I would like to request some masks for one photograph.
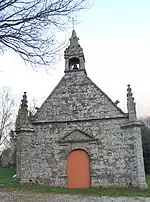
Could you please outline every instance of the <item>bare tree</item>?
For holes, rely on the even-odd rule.
[[[8,87],[3,87],[0,92],[0,140],[4,135],[7,136],[10,132],[10,131],[12,128],[14,124],[15,120],[15,100],[13,96],[13,94],[10,88]]]
[[[49,66],[53,59],[61,48],[57,43],[55,36],[56,29],[57,30],[65,27],[69,21],[78,11],[82,9],[87,8],[87,0],[0,0],[0,50],[3,52],[8,49],[10,49],[14,51],[21,56],[24,61],[31,64],[35,66],[40,65]]]
[[[147,128],[150,128],[150,116],[145,116],[147,117],[141,117],[140,120],[144,123]]]
[[[37,105],[38,105],[38,101],[34,98],[33,98],[28,110],[29,112],[29,117],[31,118],[36,112],[38,108]]]

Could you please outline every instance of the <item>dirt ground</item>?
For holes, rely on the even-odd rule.
[[[0,192],[0,202],[150,202],[150,198],[144,198],[137,197],[135,198],[119,197],[113,198],[115,197],[91,197],[75,195],[57,194],[40,194],[25,192],[27,193],[23,192],[14,191],[12,192]]]

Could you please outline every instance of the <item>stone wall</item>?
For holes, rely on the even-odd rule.
[[[133,145],[131,134],[128,129],[121,129],[121,124],[125,124],[127,121],[127,118],[122,119],[108,119],[79,122],[58,123],[54,123],[35,125],[35,133],[22,134],[21,149],[21,183],[35,182],[47,184],[51,186],[67,186],[67,154],[74,149],[83,149],[87,151],[90,157],[91,165],[91,186],[108,186],[110,185],[127,186],[131,185],[131,159],[133,155],[131,157],[131,145]],[[75,133],[75,135],[71,132],[78,133],[78,139]]]

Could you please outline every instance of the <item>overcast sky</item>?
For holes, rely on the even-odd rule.
[[[86,61],[86,68],[88,76],[114,101],[119,100],[120,102],[119,106],[126,112],[126,96],[127,84],[131,84],[137,107],[138,116],[143,116],[150,115],[150,0],[95,0],[92,8],[87,11],[82,12],[76,19],[80,23],[75,26],[77,34],[80,39],[80,44],[83,48]],[[0,87],[5,86],[10,86],[17,96],[16,96],[19,102],[24,91],[27,92],[29,103],[34,98],[41,104],[57,84],[64,74],[64,59],[63,59],[57,63],[54,70],[50,69],[48,75],[45,70],[34,71],[32,68],[27,67],[22,63],[20,58],[9,52],[8,52],[0,56]],[[69,39],[72,30],[70,29],[62,34],[60,40],[64,40]]]

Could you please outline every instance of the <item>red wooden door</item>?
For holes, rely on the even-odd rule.
[[[68,188],[89,188],[90,186],[90,163],[88,154],[83,150],[73,150],[68,156],[67,162],[68,176]]]

